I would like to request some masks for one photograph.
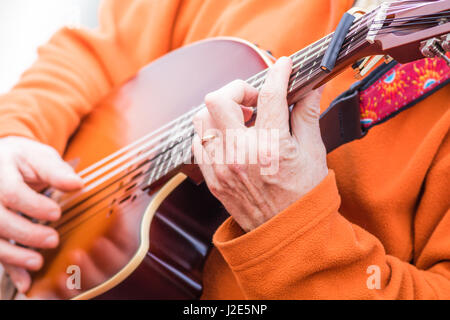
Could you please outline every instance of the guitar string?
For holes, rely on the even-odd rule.
[[[117,153],[119,153],[126,149],[129,149],[130,146],[128,146],[108,157],[86,169],[79,173],[82,176],[86,174],[94,168],[110,160],[113,156],[117,156]],[[304,57],[303,53],[309,53],[309,48],[310,50],[311,46],[316,46],[320,45],[322,41],[329,39],[332,35],[332,34],[319,40],[317,42],[306,48],[293,55],[293,58],[296,59],[302,58]],[[247,80],[251,81],[265,76],[265,75],[267,71],[268,70],[264,70],[258,74],[255,75],[251,78]],[[135,143],[133,145],[143,141],[146,137],[144,137],[140,139]],[[373,12],[369,14],[367,14],[371,16],[375,13]],[[300,57],[299,54],[303,54]],[[173,120],[176,121],[177,119]]]
[[[191,139],[193,135],[191,134],[188,139],[190,142],[190,138]],[[174,163],[176,165],[173,167],[176,167],[180,164]],[[156,180],[160,178],[159,174],[155,180]],[[164,155],[158,155],[160,156],[156,156],[158,157],[162,157]],[[316,72],[321,70],[319,69],[318,71],[317,69],[315,73],[318,73]],[[142,159],[137,159],[139,160],[135,162],[138,162]],[[114,184],[118,182],[119,181],[115,181]],[[132,182],[134,181],[130,181],[130,185]],[[123,171],[124,170],[120,170],[122,173]],[[120,179],[118,180],[120,180],[124,179],[122,178]],[[109,180],[111,177],[108,178],[108,179]],[[301,81],[298,82],[301,83]],[[108,197],[110,196],[109,194]],[[118,171],[120,171],[118,170],[116,170]],[[150,172],[149,174],[151,174]],[[109,185],[108,187],[110,187]],[[123,189],[122,187],[121,189]]]
[[[419,25],[423,25],[438,24],[439,26],[440,21],[434,21],[438,18],[433,18],[433,21],[423,22],[416,22],[418,21],[402,24],[385,26],[380,30],[395,29],[399,29],[399,31],[406,30],[413,30],[413,28],[404,28],[407,27]],[[440,19],[445,18],[445,19],[450,17],[450,15],[439,16]],[[369,32],[373,32],[377,30],[378,29],[370,29]],[[369,36],[374,34],[369,34]],[[389,32],[389,33],[392,33],[392,31]],[[388,32],[384,32],[383,34]]]
[[[80,172],[79,175],[84,177],[85,175],[106,163],[107,163],[116,157],[128,151],[154,136],[158,133],[171,126],[172,126],[183,117],[187,118],[189,115],[194,113],[198,111],[198,108],[191,110],[188,114],[183,115],[179,118],[175,119],[157,130],[129,145],[116,152],[96,163]],[[265,76],[268,70],[265,70],[249,79],[250,82],[254,79],[258,79]],[[316,47],[324,40],[326,41],[330,36],[323,38],[318,41],[314,44]],[[293,55],[294,59],[300,59],[305,55],[298,56],[298,53]],[[86,177],[85,183],[89,182],[90,177]],[[165,135],[170,135],[171,131],[166,132],[168,133]],[[303,50],[299,52],[300,54]]]
[[[115,156],[120,153],[123,153],[124,151],[129,149],[135,145],[140,143],[142,142],[150,136],[154,135],[154,134],[163,130],[172,125],[180,119],[178,118],[173,120],[173,121],[153,132],[149,133],[150,134],[141,138],[137,141],[132,144],[127,146],[113,154],[89,167],[79,173],[79,175],[83,176],[84,175],[91,171],[100,165],[101,165],[110,160]],[[250,81],[261,77],[264,76],[267,71],[268,70],[264,70],[259,73],[253,76],[249,79]],[[188,112],[191,113],[197,112],[197,108],[190,111]],[[186,115],[186,114],[182,116],[181,117],[187,116]],[[323,40],[324,39],[320,39],[319,41]]]
[[[90,190],[87,190],[87,192],[88,192],[94,188],[95,187],[97,187],[97,185],[93,186],[92,188],[92,185]],[[298,80],[298,83],[301,83],[303,79],[302,78],[299,82]],[[150,151],[150,152],[154,152],[155,150],[153,149],[151,150]],[[136,161],[132,163],[134,164],[133,165],[138,162]],[[155,158],[159,157],[158,154]],[[159,146],[160,149],[163,146]],[[110,178],[112,177],[108,177],[108,179]],[[120,168],[123,169],[123,167]],[[310,69],[305,69],[308,70]],[[140,158],[139,161],[141,160]],[[160,137],[159,139],[161,139]],[[170,143],[169,141],[168,143]],[[147,153],[149,153],[148,151]],[[146,154],[145,156],[147,156]],[[114,175],[116,175],[115,173]]]
[[[169,132],[165,134],[166,135],[156,137],[153,141],[159,141],[168,136],[172,134],[172,132]],[[110,169],[112,168],[110,167],[106,167],[108,168],[103,168],[98,171],[99,175],[104,173]],[[168,144],[173,142],[173,140],[170,140],[165,143],[158,145],[158,148],[162,148],[166,146]],[[249,83],[257,88],[259,88],[261,84],[262,86],[262,82],[258,82],[258,84],[255,84]],[[190,123],[192,121],[190,117],[187,117],[190,115],[187,115],[183,118],[187,118],[186,122]],[[143,150],[139,149],[131,153],[131,155],[133,155]],[[145,151],[148,153],[152,153],[157,150],[154,149],[153,149]],[[306,70],[299,74],[307,73],[312,68],[307,68]],[[297,80],[298,83],[302,83],[303,78],[299,79],[301,80]],[[298,68],[299,64],[293,67],[295,68],[293,69]],[[302,64],[309,62],[307,60],[306,62],[302,62]],[[203,104],[200,108],[201,108],[205,107],[204,106]],[[199,110],[195,110],[192,114],[197,111]],[[85,191],[89,191],[91,190],[87,190]]]
[[[326,41],[331,35],[329,36],[324,38],[320,40],[319,39],[319,44],[321,44],[321,40],[325,40]],[[132,146],[133,145],[138,143],[138,141],[128,146],[128,148]],[[373,11],[375,12],[372,12],[368,15],[373,14],[377,11]],[[257,78],[260,76],[258,75],[253,76],[256,78]],[[84,171],[79,174],[82,175],[85,173]],[[167,126],[172,125],[171,124],[170,122]],[[168,135],[170,135],[171,132],[169,131]],[[155,135],[155,132],[151,133],[154,135]],[[157,132],[162,130],[158,129]],[[265,73],[266,72],[262,72],[261,74]],[[389,19],[392,20],[396,20],[394,19]],[[176,119],[174,120],[178,120],[180,119]],[[164,127],[160,129],[162,129],[166,126],[164,126]],[[294,58],[296,55],[295,53]],[[102,160],[105,161],[106,159]],[[124,151],[122,150],[121,150],[122,152]],[[403,19],[405,19],[404,17]],[[293,74],[295,74],[294,72]],[[196,112],[196,109],[195,110]],[[98,166],[98,163],[97,164]]]
[[[176,165],[176,161],[174,164]],[[172,140],[172,142],[173,142],[173,141]],[[161,156],[162,156],[162,155],[161,154]],[[171,160],[171,159],[170,158],[170,160]],[[159,178],[159,177],[158,176],[158,178]],[[144,180],[145,180],[145,179],[144,178]]]
[[[197,112],[204,106],[202,105],[197,107],[181,117],[174,120],[168,124],[154,132],[145,137],[140,139],[131,145],[124,148],[97,163],[90,167],[80,172],[81,177],[94,169],[91,169],[97,167],[111,160],[115,157],[124,152],[141,143],[150,137],[155,136],[156,133],[161,131],[166,128],[172,126],[182,118],[188,118],[188,116]],[[252,81],[253,79],[257,79],[266,74],[267,70],[265,70],[259,74],[252,77],[247,81]],[[172,133],[172,131],[166,131],[165,136],[159,136],[160,139],[164,138]],[[302,55],[294,58],[294,61],[300,59],[306,55]],[[89,182],[92,177],[86,177],[85,183]],[[320,39],[325,41],[329,39],[331,35],[327,37]],[[317,42],[316,47],[322,44],[320,40]],[[259,85],[259,82],[251,84],[255,86]],[[307,53],[308,53],[314,49],[309,49]],[[311,60],[305,60],[304,63],[305,63]],[[100,172],[104,174],[104,169]],[[307,68],[306,71],[310,71]]]
[[[416,29],[412,28],[404,28],[403,25],[399,25],[399,26],[388,27],[380,29],[381,30],[385,30],[381,32],[375,32],[375,30],[371,30],[368,35],[369,36],[379,35],[390,34],[394,33],[394,31],[389,31],[386,29],[396,29],[399,31],[404,31],[402,32],[414,30]],[[417,22],[419,23],[414,23],[408,24],[408,26],[412,26],[416,25],[420,26],[425,25],[434,25],[439,26],[439,23],[437,22],[433,22],[423,23]],[[446,18],[450,18],[450,14],[449,16],[446,16]]]
[[[380,24],[383,23],[383,24],[396,22],[400,23],[405,21],[408,22],[412,20],[410,19],[422,20],[426,20],[426,21],[430,20],[434,20],[441,17],[444,14],[450,13],[450,10],[446,10],[444,11],[443,11],[438,14],[434,14],[426,16],[412,16],[405,18],[398,18],[390,19],[388,18],[383,21],[379,20],[376,20],[372,21],[376,24]]]
[[[170,158],[169,160],[171,160]],[[158,175],[158,177],[159,177],[159,176]]]

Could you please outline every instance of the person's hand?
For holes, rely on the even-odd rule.
[[[193,119],[197,134],[193,142],[193,152],[210,190],[221,202],[244,231],[248,232],[263,224],[301,198],[321,183],[328,174],[325,146],[322,140],[319,126],[320,110],[319,104],[320,96],[317,92],[312,93],[296,105],[290,115],[286,97],[292,66],[291,59],[281,58],[271,69],[260,93],[255,89],[243,81],[236,81],[213,93],[206,96],[205,101],[207,108],[199,112]],[[248,107],[258,107],[258,112],[255,126],[247,129],[244,122],[248,120]]]
[[[71,167],[63,161],[57,152],[50,147],[25,138],[15,137],[0,138],[0,260],[20,293],[24,293],[29,289],[31,281],[27,270],[34,271],[39,270],[43,264],[43,256],[30,248],[54,248],[58,246],[59,240],[58,233],[49,227],[34,223],[30,219],[35,219],[43,221],[54,221],[59,219],[61,214],[59,204],[39,193],[46,187],[52,187],[61,191],[73,191],[81,188],[83,184],[81,178],[76,175]]]

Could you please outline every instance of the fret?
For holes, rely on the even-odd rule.
[[[184,164],[188,164],[186,162],[191,160],[192,154],[191,156],[192,141],[194,134],[194,130],[193,126],[191,126],[186,138],[184,140],[179,146],[179,151],[177,155],[177,157],[174,163],[173,169],[174,169]]]
[[[310,46],[304,50],[303,49],[300,53],[303,51],[306,51],[302,60],[302,61],[298,67],[298,71],[296,72],[292,83],[289,90],[291,93],[294,89],[295,85],[296,84],[301,73],[303,67],[306,61],[310,59],[309,55],[310,53],[313,49],[314,45],[312,45]]]
[[[167,165],[162,175],[164,176],[165,175],[172,170],[176,168],[180,165],[179,160],[183,151],[182,147],[184,142],[189,139],[187,138],[188,134],[193,127],[191,123],[190,122],[186,122],[186,123],[182,128],[181,134],[177,137],[179,138],[174,139],[175,144],[171,147],[172,149],[168,152],[167,161]],[[170,165],[173,164],[173,166]]]
[[[154,179],[156,171],[157,171],[160,164],[160,160],[161,156],[158,156],[155,160],[153,168],[151,170],[147,184],[148,185],[150,186],[151,185],[155,182],[155,179]]]
[[[176,168],[180,165],[179,162],[180,158],[183,153],[183,146],[182,142],[180,143],[174,147],[173,152],[176,156],[177,157],[173,157],[169,160],[169,164],[167,167],[165,171],[165,175],[166,174],[171,170],[175,169]],[[170,165],[173,163],[173,166]]]
[[[155,165],[151,172],[149,179],[147,184],[150,185],[152,184],[159,179],[158,175],[160,174],[162,165],[165,164],[163,160],[164,156],[167,152],[171,148],[170,143],[166,143],[164,147],[154,161],[155,161]],[[180,121],[182,124],[185,117],[181,117],[181,118],[177,120],[174,124],[174,127],[176,128],[180,125]],[[163,140],[162,143],[164,143]]]
[[[162,160],[156,175],[154,176],[155,181],[159,180],[162,177],[166,175],[169,171],[171,160],[174,154],[174,148],[177,144],[179,138],[175,138],[177,139],[173,139],[168,143],[168,147],[166,150],[162,155]],[[181,138],[182,140],[182,136],[180,136]]]
[[[351,46],[351,45],[354,41],[356,36],[358,33],[359,32],[355,32],[350,40],[348,44],[347,51],[346,49],[345,55],[346,55],[350,52]],[[356,31],[357,29],[358,31],[360,27],[361,27],[363,19],[359,19],[359,20],[355,26]]]

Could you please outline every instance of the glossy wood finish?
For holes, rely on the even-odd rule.
[[[46,263],[42,271],[33,275],[34,283],[27,297],[38,299],[100,298],[143,299],[182,299],[199,297],[201,291],[201,270],[210,246],[212,233],[225,218],[226,214],[219,202],[211,196],[205,186],[197,186],[188,180],[178,179],[176,185],[183,181],[175,191],[158,195],[159,188],[144,189],[132,187],[142,180],[141,174],[146,166],[134,166],[126,175],[125,184],[109,180],[98,188],[102,193],[88,198],[80,205],[69,210],[60,222],[56,224],[61,237],[61,246],[56,250],[44,252]],[[241,41],[229,39],[217,39],[202,42],[180,49],[152,63],[126,84],[101,103],[91,115],[85,119],[78,131],[72,138],[65,156],[66,160],[79,159],[77,170],[81,170],[160,127],[201,103],[206,94],[235,79],[246,79],[267,67],[266,62],[255,47]],[[81,290],[69,290],[66,285],[68,277],[67,268],[72,265],[80,266],[81,272]],[[152,213],[148,209],[156,199],[163,202]],[[145,227],[144,219],[151,219],[150,236]],[[140,255],[146,241],[149,237],[150,248]]]

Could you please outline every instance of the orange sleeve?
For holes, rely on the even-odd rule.
[[[39,140],[63,151],[69,137],[76,129],[82,117],[89,113],[96,104],[115,87],[131,77],[144,65],[169,51],[171,47],[172,34],[181,0],[160,1],[156,0],[105,0],[100,11],[100,27],[94,31],[64,28],[51,38],[49,43],[40,48],[38,61],[24,73],[19,83],[7,94],[0,97],[0,136],[17,135]]]
[[[450,200],[448,186],[450,179],[450,135],[446,138],[425,181],[423,195],[417,207],[415,229],[415,257],[410,264],[387,254],[382,244],[377,238],[360,227],[347,221],[338,211],[340,204],[340,198],[333,171],[329,175],[317,188],[268,222],[246,235],[232,219],[227,220],[215,234],[214,243],[221,253],[234,274],[247,299],[423,299],[450,298],[450,244],[448,234],[450,227]],[[379,270],[380,275],[377,290],[376,274]]]

